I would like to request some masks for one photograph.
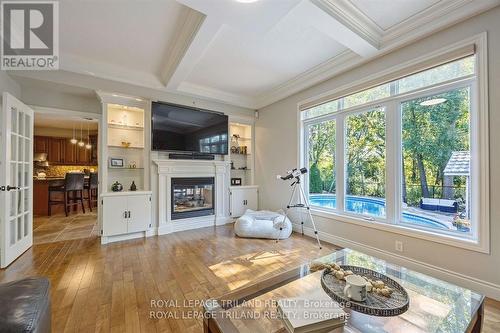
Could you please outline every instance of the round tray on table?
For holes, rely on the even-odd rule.
[[[372,292],[367,292],[367,299],[361,302],[355,301],[345,296],[343,291],[346,284],[345,280],[338,280],[332,273],[332,269],[325,269],[322,274],[321,279],[321,284],[325,292],[333,299],[338,302],[355,311],[369,315],[386,317],[391,316],[396,316],[406,312],[409,306],[409,296],[405,289],[396,281],[382,274],[372,270],[357,266],[341,265],[340,267],[345,271],[350,270],[354,273],[375,281],[379,280],[383,281],[386,286],[390,287],[394,291],[389,298]]]

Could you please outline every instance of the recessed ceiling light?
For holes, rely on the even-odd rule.
[[[420,103],[421,106],[430,106],[437,105],[443,103],[447,101],[447,99],[443,98],[436,98],[428,100],[427,100]]]
[[[244,3],[253,3],[258,1],[260,0],[236,0],[237,2]]]

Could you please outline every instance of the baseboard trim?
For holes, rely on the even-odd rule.
[[[207,227],[224,225],[227,224],[232,223],[232,219],[229,217],[221,217],[209,216],[205,218],[197,218],[178,220],[165,223],[156,228],[156,235],[163,235],[172,233],[177,232],[190,230]]]
[[[139,232],[128,234],[109,236],[101,236],[101,244],[106,244],[121,241],[131,240],[134,239],[146,237],[149,237],[148,231],[142,231],[144,232]]]
[[[318,235],[321,240],[344,247],[353,249],[397,264],[440,279],[445,280],[472,290],[474,290],[496,300],[500,301],[500,285],[496,284],[450,270],[441,268],[415,259],[370,246],[341,237],[324,232],[318,230]],[[310,227],[304,226],[304,234],[314,238],[314,230]],[[293,231],[301,233],[301,224],[292,223]]]

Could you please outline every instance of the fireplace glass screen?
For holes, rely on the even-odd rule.
[[[214,178],[172,178],[172,219],[177,219],[210,215],[214,214]]]

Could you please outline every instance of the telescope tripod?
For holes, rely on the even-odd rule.
[[[289,209],[292,208],[306,209],[312,225],[317,242],[320,249],[322,249],[317,230],[312,215],[310,211],[310,207],[308,199],[303,189],[300,185],[300,176],[297,176],[295,180],[291,185],[293,187],[290,199],[285,212],[285,216],[284,223],[288,216]],[[299,189],[299,198],[298,203],[292,204],[295,194],[297,191],[297,186]],[[301,232],[304,236],[304,222],[302,210],[300,214],[301,220]],[[278,242],[281,235],[282,227],[280,227],[280,233],[276,242]]]

